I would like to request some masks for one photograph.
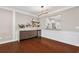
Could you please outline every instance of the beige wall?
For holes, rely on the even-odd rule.
[[[57,13],[51,15],[50,17],[57,15],[62,15],[61,20],[61,24],[63,32],[64,31],[79,31],[79,29],[76,29],[77,26],[79,26],[79,7],[75,7],[61,12],[57,12]],[[42,22],[41,27],[44,28],[46,18],[42,18],[44,19],[41,19],[41,24]]]
[[[7,40],[11,40],[12,38],[12,12],[2,9],[0,9],[0,37],[3,39],[0,39],[0,41]]]

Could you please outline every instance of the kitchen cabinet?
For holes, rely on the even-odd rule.
[[[29,30],[27,31],[20,31],[20,40],[32,38],[37,37],[41,37],[41,30]]]

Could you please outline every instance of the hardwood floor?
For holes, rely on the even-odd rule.
[[[52,40],[44,38],[31,38],[33,39],[30,39],[26,40],[28,39],[24,40],[20,41],[21,42],[17,42],[2,44],[0,46],[0,52],[5,53],[17,53],[15,52],[19,53],[23,53],[21,52],[26,53],[78,53],[79,51],[79,47],[74,46],[62,43]]]

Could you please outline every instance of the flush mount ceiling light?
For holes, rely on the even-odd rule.
[[[42,9],[44,6],[41,6]]]
[[[49,14],[48,13],[48,8],[46,6],[42,6],[39,8],[41,8],[40,12],[38,16],[39,17],[43,15]]]
[[[41,16],[48,15],[48,7],[46,6],[42,6],[38,7],[39,12],[40,11],[37,16],[38,18],[37,19],[39,20]],[[33,17],[32,20],[33,21],[35,17]]]

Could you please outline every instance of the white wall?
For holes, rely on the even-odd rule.
[[[19,24],[25,24],[30,22],[32,17],[29,16],[24,14],[18,13],[16,13],[16,22],[15,20],[16,24],[15,22],[15,28],[16,34],[15,35],[17,40],[21,39],[18,37],[20,37],[19,33],[20,29],[18,25]]]
[[[62,15],[62,21],[61,22],[62,26],[62,30],[71,31],[78,31],[79,33],[79,29],[76,29],[77,26],[79,26],[79,7],[74,7],[76,8],[73,8],[69,10],[65,11],[61,13]]]
[[[79,27],[79,7],[75,7],[64,11],[58,12],[53,14],[48,17],[45,17],[40,19],[41,21],[41,28],[44,28],[45,26],[46,19],[57,15],[61,15],[61,23],[60,23],[63,31],[79,31],[79,29],[76,29],[76,27]]]
[[[79,30],[74,28],[79,25],[79,21],[78,18],[79,20],[78,14],[79,16],[79,7],[76,7],[65,11],[59,12],[51,15],[51,17],[55,15],[57,15],[61,14],[62,16],[62,23],[61,21],[62,26],[62,30],[64,31],[68,31],[67,33],[70,35],[69,33],[68,33],[70,30],[73,34],[73,31],[76,32],[75,31],[79,32]],[[13,10],[9,11],[2,9],[0,9],[0,43],[1,41],[5,41],[8,40],[6,41],[11,40],[12,40],[12,35],[13,37],[12,33],[13,35],[12,30],[13,32],[13,25],[12,27],[13,21],[12,23],[13,19],[12,17],[13,17],[12,11],[13,13]],[[31,21],[32,20],[32,16],[27,15],[19,13],[15,13],[15,21],[16,19],[15,24],[15,28],[14,26],[15,30],[15,34],[14,35],[17,37],[13,40],[18,40],[19,38],[19,32],[18,34],[19,31],[18,24],[26,24],[26,23]],[[71,44],[75,44],[79,43],[78,37],[79,38],[77,34],[74,34],[74,35],[73,39],[71,40],[70,39],[67,35],[67,39],[64,40],[64,36],[63,39],[57,39],[58,41],[62,41],[67,43],[68,42],[70,45],[71,43],[69,43],[71,41],[73,43]],[[49,32],[45,32],[44,31],[43,29],[44,34],[43,32],[42,35],[49,38],[54,38],[55,34],[54,36],[50,34],[52,33],[54,33],[49,30]],[[41,28],[42,30],[45,26],[45,23],[46,17],[41,19],[40,18],[41,24]],[[56,32],[56,37],[59,38],[57,33],[58,33],[60,32]],[[72,33],[70,37],[73,36],[73,35]],[[62,31],[61,33],[63,33]],[[4,40],[2,40],[3,38]],[[45,35],[46,34],[48,35]]]
[[[12,20],[13,22],[12,17],[12,13],[13,12],[9,11],[3,9],[0,9],[0,38],[1,36],[0,42],[11,40],[12,40],[12,34],[13,28],[12,25],[13,24]]]
[[[45,37],[50,39],[55,40],[69,44],[77,46],[79,46],[79,32],[79,27],[78,27],[77,26],[79,26],[79,11],[79,7],[76,7],[63,11],[52,14],[50,17],[57,15],[62,15],[61,21],[60,25],[61,23],[62,30],[61,31],[49,30],[44,29],[45,27],[45,23],[47,22],[45,22],[47,18],[47,17],[42,18],[40,19],[41,21],[42,35],[42,37]],[[78,28],[78,29],[76,29],[76,27]]]
[[[16,26],[16,30],[19,30],[19,28],[18,24],[25,24],[30,23],[33,17],[32,16],[24,15],[26,14],[16,13],[16,24],[15,22]]]
[[[22,30],[21,28],[19,28],[18,24],[24,24],[25,25],[29,23],[29,24],[33,24],[31,23],[33,16],[29,15],[22,14],[20,13],[16,13],[16,19],[15,23],[16,21],[15,25],[16,23],[15,27],[16,31],[16,35],[15,35],[17,40],[21,39],[19,38],[20,34],[19,36],[20,30],[24,31],[23,30],[37,30],[39,28],[35,27],[27,27]],[[38,21],[37,17],[34,17],[34,20]]]
[[[42,37],[48,38],[52,40],[54,40],[68,44],[75,45],[75,46],[79,46],[79,32],[67,31],[58,31],[46,30],[43,29],[42,32]]]
[[[30,15],[26,12],[24,13],[23,11],[12,9],[5,7],[1,7],[0,10],[0,44],[1,44],[5,43],[19,40],[19,31],[18,24],[26,24],[26,23],[31,21],[33,16],[34,15]],[[36,19],[36,18],[35,17],[35,19]]]

